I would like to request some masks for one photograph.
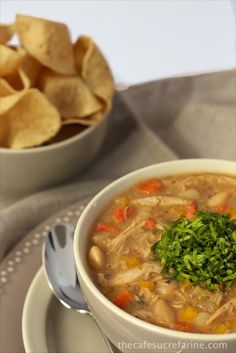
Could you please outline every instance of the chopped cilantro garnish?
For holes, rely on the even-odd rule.
[[[199,211],[193,220],[190,220],[184,216],[173,223],[170,227],[163,230],[161,239],[154,244],[151,248],[154,254],[156,260],[160,261],[163,266],[163,273],[167,274],[169,278],[177,280],[181,282],[185,279],[189,279],[194,285],[198,284],[210,290],[217,290],[221,284],[225,287],[230,287],[236,278],[236,224],[235,220],[230,220],[230,216],[225,214],[213,213],[206,211]]]

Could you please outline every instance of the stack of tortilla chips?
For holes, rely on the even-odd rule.
[[[21,15],[17,15],[14,25],[0,25],[0,147],[17,148],[27,148],[42,145],[57,135],[65,125],[74,124],[89,126],[99,123],[111,108],[114,89],[114,81],[109,66],[91,37],[81,35],[73,45],[71,41],[69,31],[66,25],[48,20]],[[20,44],[18,47],[7,44],[16,34]]]

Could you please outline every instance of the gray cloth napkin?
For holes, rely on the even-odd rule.
[[[155,81],[130,87],[125,91],[117,93],[115,98],[107,135],[99,154],[89,167],[81,174],[75,177],[73,181],[59,187],[40,192],[13,203],[14,199],[2,194],[0,201],[1,210],[0,215],[0,259],[28,232],[42,221],[70,204],[93,195],[111,181],[120,176],[135,169],[159,162],[181,158],[216,158],[236,160],[236,70],[192,76],[172,78]]]

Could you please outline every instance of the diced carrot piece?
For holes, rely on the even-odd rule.
[[[112,233],[116,232],[117,230],[117,228],[111,224],[107,223],[97,223],[95,228],[97,232]]]
[[[127,290],[123,292],[122,292],[119,294],[117,296],[113,301],[114,304],[120,308],[123,309],[127,306],[129,302],[133,300],[134,298],[133,294],[129,292]]]
[[[194,218],[194,215],[197,209],[197,205],[195,203],[190,203],[192,204],[188,204],[186,207],[186,217],[191,220]]]
[[[117,223],[121,223],[128,220],[129,219],[134,215],[134,211],[131,207],[127,206],[123,208],[118,208],[114,210],[113,215],[114,218]]]
[[[191,325],[188,323],[177,322],[175,326],[176,330],[180,331],[189,332],[193,332],[192,325]]]
[[[152,219],[147,219],[144,224],[144,227],[148,229],[152,229],[155,228],[156,224],[156,221]]]
[[[122,208],[118,208],[113,212],[113,216],[116,222],[119,223],[123,222],[124,220],[124,209]]]
[[[151,179],[146,181],[138,183],[137,186],[138,190],[139,190],[145,193],[150,194],[156,194],[161,188],[161,184],[159,180],[155,179]]]
[[[219,213],[226,213],[226,212],[228,208],[227,204],[223,204],[215,208],[215,211]]]
[[[125,217],[127,220],[133,217],[135,213],[134,209],[132,207],[128,206],[126,207],[125,207],[124,211]]]

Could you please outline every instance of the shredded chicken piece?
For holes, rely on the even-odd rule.
[[[155,316],[153,313],[148,310],[142,309],[138,309],[140,310],[136,310],[132,312],[132,315],[145,321],[149,322],[156,323]]]
[[[154,206],[158,205],[160,201],[158,196],[153,196],[149,197],[146,197],[133,200],[132,202],[134,205],[147,206]]]
[[[173,328],[175,320],[175,314],[173,310],[170,305],[165,302],[164,300],[160,299],[157,298],[152,304],[148,305],[148,309],[141,309],[135,310],[132,314],[137,317],[146,321],[147,321],[160,325]]]
[[[131,252],[138,256],[140,258],[144,260],[146,260],[151,254],[151,247],[152,245],[155,241],[157,237],[153,235],[150,231],[147,231],[142,234],[141,236],[141,233],[138,237],[134,236],[135,237],[135,241],[128,242],[127,245],[127,246]]]
[[[160,200],[159,206],[168,206],[181,205],[185,205],[190,203],[190,201],[186,199],[178,197],[168,196],[159,196]]]
[[[145,303],[149,303],[152,297],[153,293],[147,288],[139,288],[138,293],[139,298],[145,302]]]
[[[127,228],[114,238],[109,240],[108,246],[108,250],[107,252],[108,254],[116,250],[119,245],[122,245],[123,247],[126,240],[128,237],[141,232],[142,234],[143,232],[142,228],[143,222],[143,220],[141,220],[138,218],[136,218]]]
[[[175,182],[173,185],[173,181],[172,177],[171,179],[166,178],[168,179],[163,179],[162,182],[165,188],[165,189],[169,189],[171,190],[171,194],[174,195],[180,196],[181,192],[183,192],[185,190],[185,186],[183,185],[182,180],[175,180]]]
[[[236,297],[227,302],[212,314],[208,320],[207,319],[207,324],[211,324],[212,322],[220,316],[229,312],[232,312],[236,306]]]
[[[178,282],[173,280],[173,281],[168,282],[167,279],[162,279],[164,280],[159,280],[156,284],[156,289],[155,287],[156,292],[157,292],[163,296],[167,296],[172,294],[171,293],[175,292],[178,287]]]
[[[138,213],[136,217],[137,218],[141,220],[145,220],[149,218],[150,216],[150,214],[153,208],[153,206],[147,205],[143,205],[142,207],[138,207],[136,210]]]
[[[152,305],[159,299],[159,295],[152,292],[147,288],[140,288],[138,291],[139,300],[140,299],[142,300],[146,303],[144,304]]]
[[[167,227],[167,224],[162,224],[158,223],[157,225],[156,223],[156,229],[161,230],[161,231],[164,230],[165,227]],[[161,238],[157,239],[158,240]]]
[[[169,302],[171,303],[172,307],[176,308],[180,308],[183,307],[186,302],[187,299],[185,295],[181,292],[175,292],[173,296],[171,297],[173,298],[169,298]]]
[[[105,277],[98,276],[98,280],[101,285],[105,287],[108,286],[118,286],[127,284],[141,278],[146,279],[148,278],[151,272],[155,272],[160,273],[162,269],[161,265],[155,262],[146,262],[148,263],[143,263],[142,265],[132,268],[128,270],[117,273],[115,276],[109,279],[105,279]]]
[[[192,289],[188,290],[187,289],[188,295],[191,299],[191,303],[195,306],[204,311],[211,313],[215,312],[220,303],[223,298],[223,297],[222,293],[218,292],[215,293],[208,290],[199,286],[194,286]],[[185,293],[185,290],[182,291]]]
[[[142,265],[141,265],[122,272],[118,273],[112,278],[109,281],[109,285],[112,286],[118,286],[126,284],[134,281],[140,278],[144,275],[145,271]]]
[[[163,297],[168,300],[172,307],[179,308],[183,306],[186,302],[186,294],[180,291],[179,288],[178,282],[173,280],[174,281],[167,282],[167,279],[164,277],[159,278],[155,280],[156,285],[155,288],[155,292],[159,294],[162,298]]]
[[[134,200],[133,203],[137,205],[156,206],[156,205],[163,206],[170,206],[179,205],[177,206],[189,204],[190,202],[189,200],[179,197],[170,196],[166,195],[162,195],[158,196],[146,197]]]
[[[107,247],[108,241],[109,243],[109,239],[107,235],[107,234],[96,233],[92,236],[92,240],[94,244],[100,247],[100,248],[105,250]]]
[[[107,285],[108,281],[105,277],[104,273],[99,272],[97,275],[97,280],[98,284],[99,284],[103,287],[109,286]]]
[[[107,244],[107,254],[120,253],[121,253],[125,245],[126,240],[130,237],[135,238],[135,243],[137,243],[137,239],[138,241],[139,237],[141,242],[144,238],[146,240],[152,233],[143,228],[145,220],[150,216],[151,207],[143,207],[137,215],[130,225],[114,238],[110,239],[108,239]],[[148,252],[144,251],[146,254],[145,258],[147,257],[147,253]],[[159,227],[163,226],[159,222]]]
[[[161,275],[161,271],[160,273],[154,272],[152,272],[151,274],[150,272],[149,279],[155,283],[157,283],[161,281],[165,281],[165,280],[162,274]]]
[[[222,182],[233,185],[236,185],[236,179],[232,177],[222,176],[223,177],[218,177],[217,180],[217,182],[222,183]]]
[[[236,185],[236,181],[235,178],[226,176],[220,176],[220,177],[213,175],[208,174],[204,175],[196,175],[188,177],[180,182],[184,183],[182,184],[185,185],[194,185],[200,181],[201,182],[205,182],[205,181],[209,182],[210,181],[213,183],[221,183],[225,184]]]
[[[221,292],[217,292],[212,296],[212,300],[216,305],[220,305],[221,302],[223,298],[223,294]]]

